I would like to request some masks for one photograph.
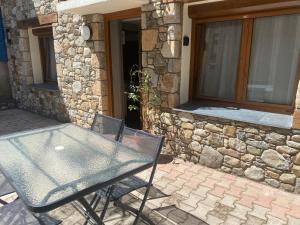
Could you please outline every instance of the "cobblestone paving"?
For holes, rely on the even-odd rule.
[[[207,224],[216,225],[220,224],[225,225],[258,225],[262,224],[266,225],[279,225],[283,224],[294,225],[300,225],[300,196],[289,193],[242,178],[234,176],[198,165],[176,159],[171,162],[164,164],[159,164],[150,198],[144,211],[146,216],[152,220],[154,224],[174,225],[178,224],[185,225],[202,225]],[[38,128],[58,124],[58,122],[33,114],[20,110],[10,110],[0,112],[0,135],[17,131]],[[68,204],[51,212],[51,216],[62,220],[64,225],[83,224],[84,220],[83,216],[78,212],[72,204]],[[131,224],[135,217],[120,209],[111,205],[104,223],[110,225],[122,225]],[[142,190],[123,200],[124,202],[134,207],[138,206],[143,195]],[[139,174],[140,177],[145,178],[149,177],[150,170]],[[8,199],[14,199],[14,196],[8,196]],[[101,205],[98,210],[100,213]]]
[[[10,109],[12,110],[8,110],[0,111],[0,135],[8,134],[10,133],[27,130],[46,127],[59,124],[59,122],[47,118],[42,116],[25,111],[17,109]]]

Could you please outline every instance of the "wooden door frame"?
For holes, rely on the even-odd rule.
[[[107,68],[106,68],[108,83],[108,105],[109,115],[113,116],[114,114],[114,103],[113,88],[112,65],[111,54],[110,33],[110,22],[114,20],[126,19],[135,18],[141,17],[141,8],[133,8],[131,9],[126,10],[105,14],[104,15],[104,42],[105,46],[106,64]]]

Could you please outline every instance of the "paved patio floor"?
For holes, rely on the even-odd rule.
[[[154,186],[151,191],[150,198],[147,203],[145,211],[145,215],[152,220],[154,224],[174,225],[178,224],[187,225],[196,225],[209,224],[213,225],[222,224],[230,225],[241,224],[258,225],[262,224],[275,225],[285,224],[296,225],[300,225],[300,195],[296,195],[245,179],[227,174],[195,164],[175,159],[171,161],[160,162],[155,178]],[[34,114],[19,110],[0,111],[0,135],[6,133],[29,129],[54,125],[59,123]],[[84,220],[83,216],[76,210],[74,205],[69,204],[65,206],[55,210],[50,213],[55,218],[63,220],[63,224],[67,225],[78,224],[83,224]],[[121,225],[131,224],[135,217],[120,209],[111,205],[104,223],[110,225],[117,224]],[[138,205],[143,195],[143,190],[141,190],[123,200],[124,202],[134,207]],[[149,176],[150,171],[146,171],[138,175],[144,179]],[[12,198],[11,195],[6,198]]]

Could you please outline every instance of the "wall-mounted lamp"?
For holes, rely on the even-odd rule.
[[[91,31],[90,27],[84,24],[81,26],[81,35],[85,41],[89,40],[91,36]]]
[[[11,32],[9,28],[6,28],[6,35],[7,43],[10,44],[11,44],[12,40],[12,36]]]
[[[185,35],[183,38],[183,46],[189,46],[189,41],[190,41],[188,36]]]

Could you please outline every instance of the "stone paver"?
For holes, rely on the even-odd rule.
[[[48,119],[48,118],[19,109],[14,109],[10,110],[0,111],[0,135],[3,135],[15,132],[40,128],[61,124],[55,120]]]
[[[173,162],[165,164],[159,164],[153,188],[151,192],[151,199],[146,203],[145,215],[152,220],[154,224],[171,225],[181,224],[188,225],[200,225],[209,224],[214,225],[218,224],[225,225],[260,225],[300,225],[300,196],[277,189],[242,178],[231,175],[191,163],[176,159]],[[33,114],[20,110],[0,111],[0,135],[18,131],[43,127],[59,124],[58,122]],[[83,224],[84,220],[83,216],[78,212],[72,204],[68,204],[49,213],[55,218],[63,220],[63,225]],[[105,220],[106,224],[110,225],[114,225],[118,224],[123,225],[131,224],[134,218],[131,214],[111,205]],[[125,198],[124,201],[134,207],[138,206],[143,195],[141,190]],[[142,178],[149,178],[150,171],[145,171],[138,175]],[[6,199],[13,199],[16,197],[10,195]],[[100,213],[101,206],[97,209]]]

